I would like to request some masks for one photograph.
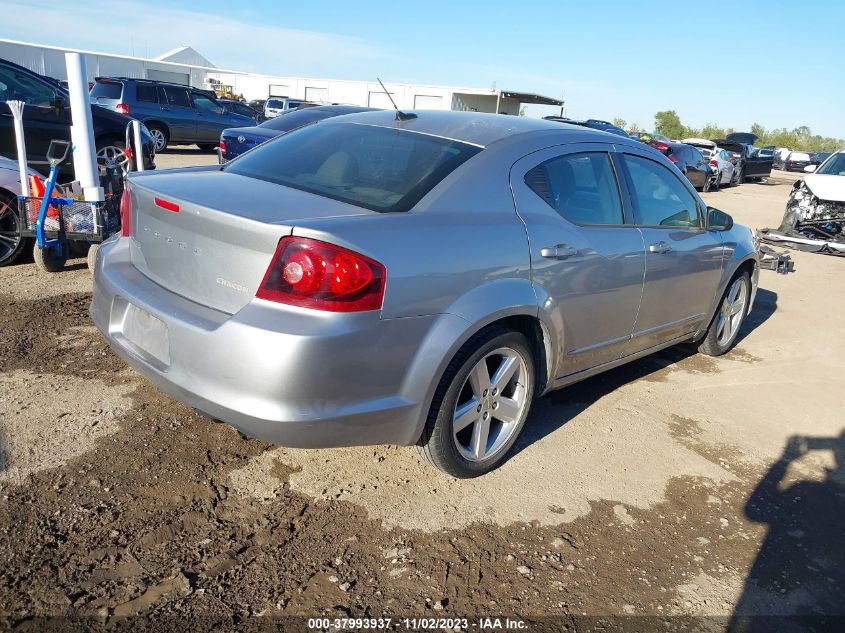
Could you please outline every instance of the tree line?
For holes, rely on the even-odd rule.
[[[758,123],[754,123],[749,131],[757,136],[759,140],[754,145],[758,147],[766,146],[785,147],[793,150],[806,152],[835,151],[845,148],[845,140],[813,134],[809,127],[801,126],[790,130],[786,128],[767,129]],[[700,128],[685,126],[675,110],[656,112],[654,120],[654,131],[671,139],[695,138],[718,139],[738,130],[730,127],[725,128],[715,124],[709,123]],[[636,123],[629,123],[622,118],[613,119],[613,124],[631,134],[648,131],[643,129]]]

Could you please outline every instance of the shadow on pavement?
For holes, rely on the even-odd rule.
[[[845,428],[839,437],[791,437],[782,455],[758,484],[746,504],[745,513],[750,520],[768,525],[768,533],[747,578],[728,630],[733,633],[845,630]],[[790,464],[810,451],[833,451],[835,466],[826,470],[824,480],[788,479],[787,472]]]
[[[642,358],[549,394],[535,402],[522,433],[515,446],[512,456],[561,427],[600,399],[623,385],[645,377],[698,354],[694,345],[681,344]],[[777,293],[759,288],[752,311],[744,322],[736,340],[737,345],[752,331],[767,321],[777,309]]]

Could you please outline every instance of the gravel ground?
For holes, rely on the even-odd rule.
[[[288,615],[368,616],[454,616],[517,615],[538,623],[543,616],[693,616],[723,618],[693,621],[697,627],[721,628],[732,614],[845,614],[845,532],[845,442],[839,385],[845,341],[841,335],[843,259],[795,252],[797,273],[783,277],[764,270],[757,304],[733,353],[714,360],[677,347],[537,400],[516,454],[498,471],[480,479],[458,482],[422,465],[410,447],[374,447],[308,451],[281,448],[242,438],[227,425],[210,422],[153,388],[112,355],[87,319],[91,279],[82,259],[59,275],[38,274],[29,262],[0,270],[0,629],[38,630],[49,616],[95,628],[128,623],[133,630],[160,630],[188,620],[201,630],[258,625]],[[789,186],[775,180],[707,194],[707,201],[753,227],[778,225]],[[159,167],[214,162],[215,157],[192,150],[159,155]]]

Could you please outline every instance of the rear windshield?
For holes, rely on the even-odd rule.
[[[320,120],[331,117],[336,115],[336,113],[316,108],[309,108],[300,110],[299,109],[288,112],[261,123],[259,127],[264,127],[279,131],[289,131],[307,124]]]
[[[267,101],[266,106],[269,108],[275,108],[280,109],[284,107],[284,102],[279,100],[271,99]]]
[[[116,82],[96,82],[90,92],[90,97],[94,99],[99,98],[120,100],[123,87],[122,83]]]
[[[258,147],[225,167],[226,171],[283,185],[381,212],[400,212],[409,210],[427,193],[456,168],[480,151],[479,147],[456,141],[397,129],[350,123],[328,122],[301,128]]]

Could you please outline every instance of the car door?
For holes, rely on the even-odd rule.
[[[175,86],[166,85],[161,87],[160,104],[164,120],[168,126],[170,134],[170,140],[176,142],[186,142],[191,143],[195,142],[197,133],[197,117],[191,102],[188,89]]]
[[[607,144],[586,143],[548,148],[525,157],[514,164],[511,174],[511,183],[517,209],[526,226],[529,239],[533,281],[544,313],[554,332],[556,365],[552,369],[555,378],[561,378],[619,358],[630,337],[641,298],[645,259],[642,237],[623,205],[615,166],[611,158],[613,147]]]
[[[745,150],[748,155],[746,159],[746,176],[758,178],[766,177],[770,176],[773,163],[773,158],[769,156],[764,157],[759,155],[759,151],[751,153],[751,149],[748,145]]]
[[[195,112],[197,124],[196,131],[196,141],[201,142],[207,142],[216,143],[219,139],[221,131],[231,126],[232,117],[225,114],[225,109],[219,104],[207,96],[196,92],[191,92],[191,99]]]
[[[724,247],[719,232],[707,230],[704,217],[706,207],[691,188],[671,169],[644,153],[632,148],[621,153],[620,160],[637,225],[643,236],[645,247],[645,272],[642,299],[628,352],[633,353],[680,338],[698,329],[706,319],[721,277]]]
[[[70,114],[69,105],[63,95],[54,87],[42,80],[13,68],[0,65],[0,154],[15,159],[17,154],[14,132],[14,119],[5,100],[19,100],[24,102],[23,116],[24,132],[26,143],[27,159],[30,164],[42,170],[47,164],[46,153],[52,139],[70,140]]]

